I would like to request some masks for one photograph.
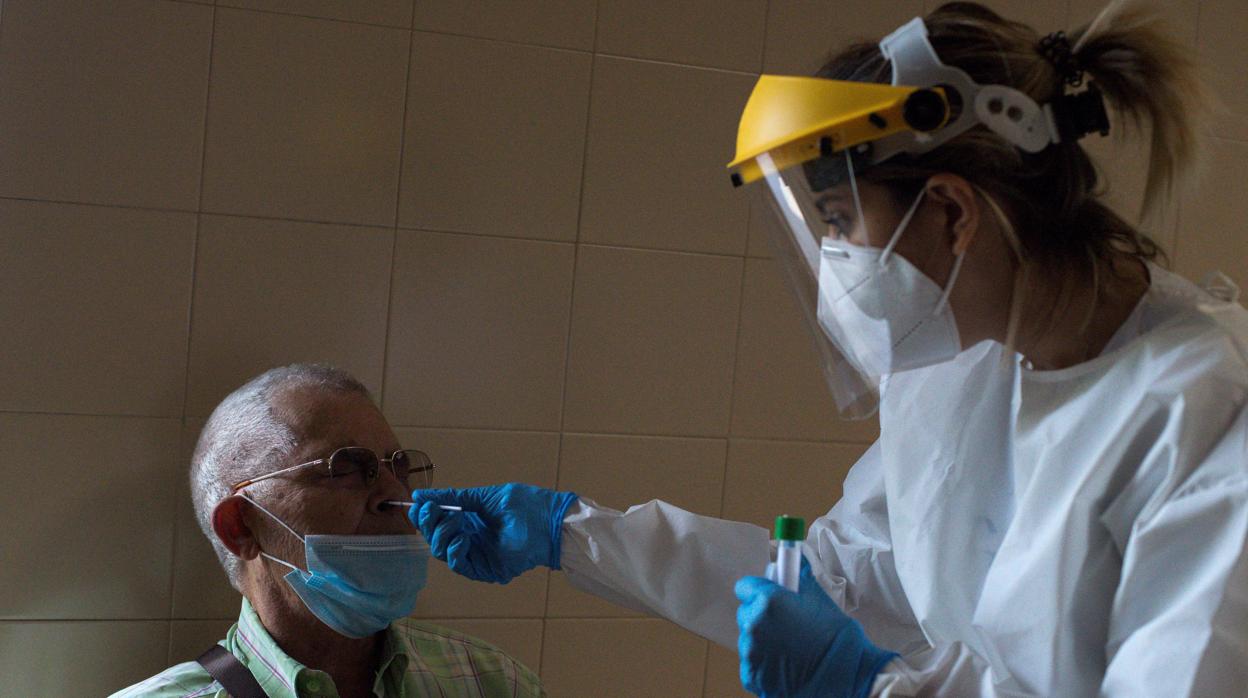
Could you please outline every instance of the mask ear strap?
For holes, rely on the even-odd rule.
[[[846,160],[852,195],[855,206],[855,214],[858,220],[863,222],[865,229],[865,221],[863,215],[859,192],[856,179],[852,156],[850,151],[847,147],[844,151]]]
[[[924,197],[926,189],[922,188],[918,195],[899,223],[893,235],[881,255],[881,265],[885,264],[899,241],[902,234],[915,214]]]
[[[304,537],[296,532],[283,521],[246,494],[240,492],[239,496],[246,500],[273,519],[293,535],[306,543]]]
[[[949,297],[960,272],[965,257],[966,251],[965,250],[957,255],[949,280],[933,312],[933,316],[939,314],[947,304]]]
[[[304,571],[297,567],[292,564],[261,551],[260,555],[270,560],[290,568],[295,571],[302,572]]]
[[[292,529],[283,521],[253,499],[244,493],[238,493],[244,499],[276,521],[293,535],[302,541],[305,539]],[[279,563],[296,571],[304,571],[292,564],[261,551],[260,555],[269,560]]]

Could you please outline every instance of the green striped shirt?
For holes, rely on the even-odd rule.
[[[520,698],[546,696],[539,680],[532,671],[497,648],[481,640],[428,623],[401,618],[389,627],[372,694],[380,698],[410,698],[441,695],[447,698],[512,696]],[[219,644],[231,651],[252,674],[271,698],[337,698],[337,691],[329,674],[302,665],[284,653],[267,632],[245,597],[239,619]],[[149,679],[114,694],[111,698],[228,698],[225,690],[195,661],[181,663]]]

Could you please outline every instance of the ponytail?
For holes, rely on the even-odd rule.
[[[1167,34],[1157,13],[1128,0],[1114,0],[1089,24],[1072,32],[1074,56],[1103,92],[1110,106],[1131,135],[1148,137],[1149,148],[1148,164],[1141,220],[1157,214],[1175,195],[1177,189],[1189,179],[1202,154],[1200,132],[1209,101],[1189,50]]]

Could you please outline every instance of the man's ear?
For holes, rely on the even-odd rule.
[[[238,495],[231,495],[220,501],[214,508],[212,515],[212,526],[217,537],[235,555],[245,560],[255,559],[259,554],[260,548],[257,540],[244,519],[244,511],[248,501]]]
[[[939,173],[930,177],[927,182],[927,196],[945,213],[945,226],[951,237],[954,255],[961,254],[969,247],[980,226],[981,204],[974,186],[962,177],[951,173]]]

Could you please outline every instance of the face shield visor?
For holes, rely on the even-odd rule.
[[[879,46],[893,68],[893,85],[762,75],[742,115],[732,182],[764,187],[772,214],[768,228],[771,244],[816,345],[822,371],[843,418],[865,418],[877,411],[881,382],[889,373],[947,360],[958,351],[958,339],[951,317],[941,317],[962,259],[961,254],[943,290],[892,250],[923,198],[914,200],[884,248],[856,246],[830,236],[823,206],[830,190],[851,190],[857,219],[863,221],[856,175],[892,157],[926,153],[980,123],[1033,153],[1060,139],[1050,109],[1038,106],[1029,96],[1006,86],[977,84],[960,69],[943,65],[928,42],[925,25],[917,18],[884,39]]]

